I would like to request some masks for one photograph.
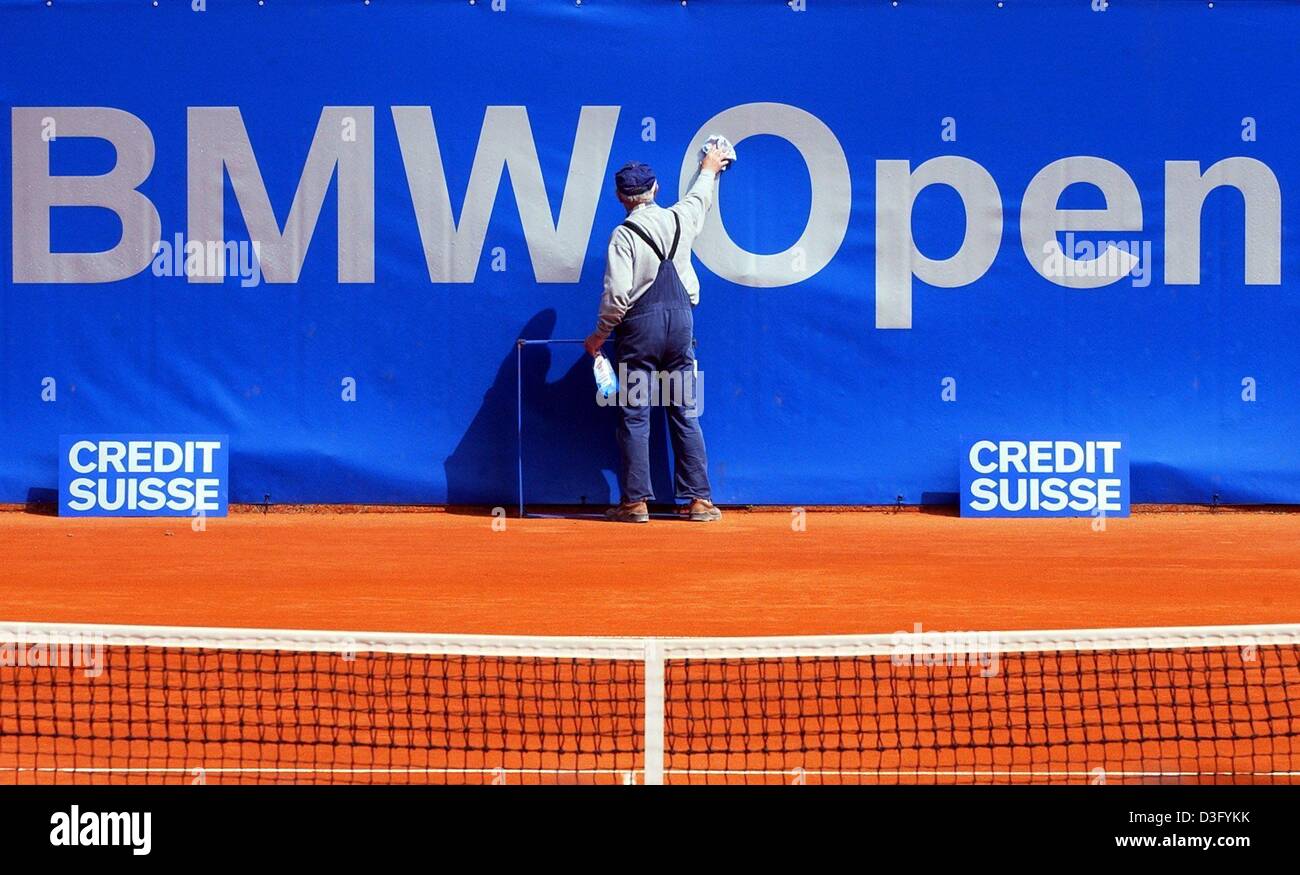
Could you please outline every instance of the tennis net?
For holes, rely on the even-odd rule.
[[[465,636],[0,623],[0,781],[26,783],[498,783],[1300,783],[1300,626],[1258,626],[771,638],[664,639]]]

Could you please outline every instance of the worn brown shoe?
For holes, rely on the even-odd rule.
[[[722,513],[710,500],[697,498],[688,504],[681,507],[680,512],[683,517],[691,521],[704,522],[720,520]]]
[[[605,514],[607,519],[617,522],[640,523],[649,523],[648,507],[645,501],[637,502],[624,502],[607,510]]]

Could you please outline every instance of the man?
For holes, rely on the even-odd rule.
[[[645,380],[660,383],[659,375],[679,371],[683,384],[694,371],[693,308],[699,301],[699,283],[691,263],[691,247],[713,202],[715,181],[727,162],[718,148],[704,155],[697,176],[686,196],[667,210],[654,203],[659,186],[650,166],[633,161],[615,173],[616,192],[627,213],[627,220],[613,231],[608,248],[606,273],[596,329],[585,341],[586,350],[594,357],[613,333],[620,376],[641,372]],[[675,492],[685,503],[680,513],[691,521],[715,521],[722,513],[712,502],[704,441],[695,409],[669,399],[667,413],[675,461]],[[621,501],[606,514],[613,521],[641,523],[649,522],[647,501],[653,497],[649,468],[650,405],[632,402],[621,405],[617,435],[621,451],[620,478]]]

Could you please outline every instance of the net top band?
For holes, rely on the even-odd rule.
[[[857,635],[751,637],[611,637],[482,635],[202,627],[0,622],[0,648],[7,644],[101,645],[200,649],[358,653],[366,652],[602,660],[645,660],[649,651],[661,659],[744,659],[922,655],[936,653],[1001,653],[1171,649],[1300,645],[1300,624],[1291,624],[968,632],[920,631]]]

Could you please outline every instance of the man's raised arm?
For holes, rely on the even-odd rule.
[[[705,218],[713,203],[717,177],[724,164],[724,160],[718,150],[712,150],[703,157],[695,179],[685,196],[671,208],[685,221],[692,235],[698,235],[702,230]]]

